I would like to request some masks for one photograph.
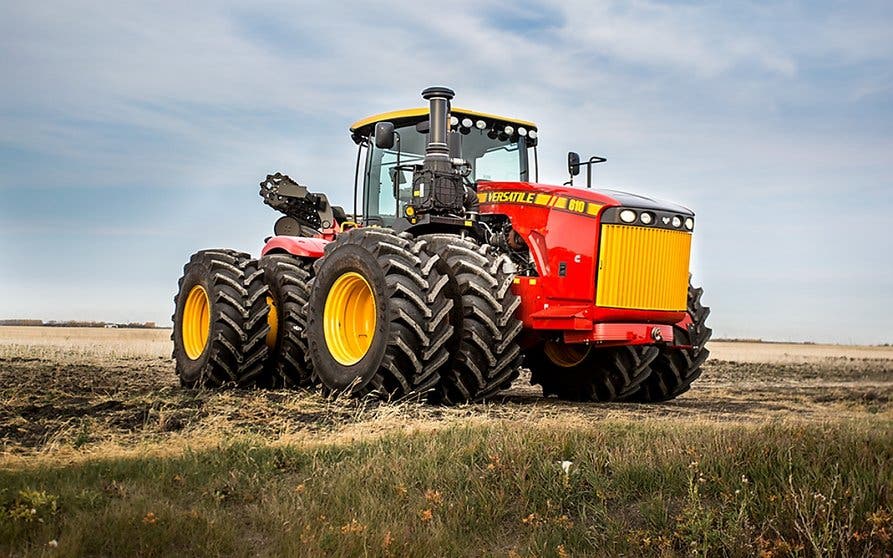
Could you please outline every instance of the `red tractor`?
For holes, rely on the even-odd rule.
[[[200,251],[185,267],[176,298],[173,337],[177,373],[185,386],[322,386],[324,390],[390,398],[423,397],[435,402],[481,401],[508,387],[525,365],[546,396],[589,401],[662,401],[684,393],[699,375],[711,331],[704,324],[710,310],[701,304],[701,290],[689,286],[689,261],[694,214],[684,207],[628,193],[590,189],[592,165],[605,160],[595,156],[584,162],[574,152],[568,155],[570,181],[563,186],[538,184],[536,124],[452,107],[453,91],[434,86],[422,92],[430,107],[391,112],[363,119],[350,128],[358,149],[352,213],[331,205],[325,195],[312,193],[283,174],[270,175],[260,186],[264,202],[283,213],[258,258],[226,249]],[[582,167],[587,168],[587,189],[572,186]]]

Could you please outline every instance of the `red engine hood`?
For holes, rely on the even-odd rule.
[[[478,181],[478,189],[479,193],[491,191],[519,191],[536,192],[559,196],[565,196],[588,201],[607,207],[619,206],[668,211],[685,215],[695,215],[690,209],[674,203],[645,196],[615,190],[603,189],[589,189],[538,183],[522,182]]]

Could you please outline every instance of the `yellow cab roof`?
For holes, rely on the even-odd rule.
[[[350,131],[355,134],[365,135],[370,133],[374,124],[384,121],[392,121],[396,126],[421,120],[429,114],[429,107],[422,107],[392,111],[370,116],[356,122],[350,127]],[[537,125],[532,122],[515,118],[505,117],[471,110],[457,107],[451,107],[450,114],[456,116],[468,116],[474,118],[488,119],[492,121],[507,123],[523,126],[529,129],[537,130]]]

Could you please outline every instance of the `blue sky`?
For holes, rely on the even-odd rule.
[[[710,322],[718,336],[865,343],[893,342],[888,322],[893,310],[893,4],[886,2],[514,2],[456,1],[448,5],[419,2],[344,3],[262,2],[115,3],[3,2],[0,12],[0,317],[168,322],[181,265],[199,248],[226,246],[257,253],[277,216],[256,194],[259,180],[278,169],[347,206],[351,194],[355,151],[346,131],[351,122],[367,114],[421,104],[420,89],[437,83],[454,88],[460,105],[535,120],[540,126],[540,178],[545,182],[563,182],[565,154],[569,149],[609,157],[597,170],[598,184],[680,202],[698,213],[693,272],[713,310]]]

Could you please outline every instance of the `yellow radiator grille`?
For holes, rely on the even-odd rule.
[[[618,308],[669,311],[685,310],[687,306],[691,233],[663,229],[607,224],[602,227],[600,246],[596,302],[598,306]]]

